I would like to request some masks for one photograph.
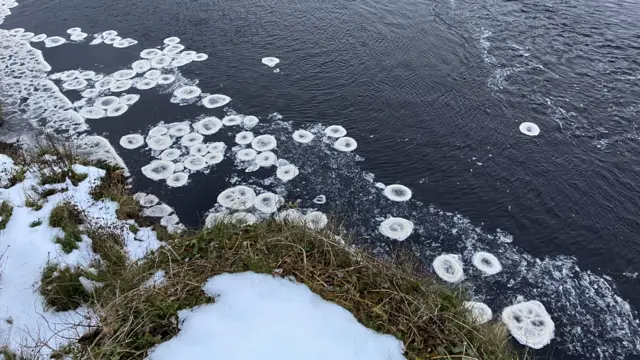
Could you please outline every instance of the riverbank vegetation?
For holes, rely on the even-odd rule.
[[[145,218],[121,170],[105,164],[92,164],[106,170],[98,183],[92,184],[90,195],[94,201],[116,201],[119,205],[116,211],[118,220],[127,221],[129,233],[136,234],[143,225],[154,229],[164,244],[137,260],[129,258],[122,229],[94,224],[83,210],[69,200],[62,201],[50,211],[40,228],[46,225],[63,231],[50,240],[59,244],[66,254],[76,250],[85,236],[91,240],[91,251],[98,256],[89,266],[67,266],[50,260],[41,269],[39,292],[48,311],[66,311],[85,306],[93,312],[97,321],[82,335],[67,345],[52,352],[53,358],[96,359],[145,359],[153,347],[174,337],[180,332],[179,311],[216,301],[201,289],[209,278],[223,273],[254,272],[285,278],[304,284],[321,297],[346,309],[363,325],[378,332],[392,335],[404,342],[406,359],[519,359],[518,355],[509,344],[509,336],[505,326],[498,322],[475,324],[464,304],[466,293],[459,288],[445,285],[420,271],[421,263],[401,250],[392,260],[383,261],[350,245],[349,237],[329,226],[323,231],[313,231],[299,224],[272,220],[241,226],[220,222],[209,228],[188,229],[179,234],[170,234],[153,219]],[[74,164],[85,164],[68,149],[50,143],[33,154],[14,150],[2,152],[14,158],[17,169],[39,169],[42,187],[24,202],[26,207],[41,209],[48,196],[65,196],[61,186],[52,194],[43,194],[47,185],[52,186],[69,181],[75,187],[88,177],[75,169]],[[2,227],[9,221],[11,210],[1,203]],[[30,358],[26,355],[17,356],[14,349],[4,348],[5,359]],[[14,174],[16,186],[26,176]]]

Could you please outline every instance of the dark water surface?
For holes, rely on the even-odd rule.
[[[329,199],[324,211],[335,211],[366,237],[376,230],[376,218],[387,214],[411,218],[421,230],[409,240],[425,258],[443,251],[462,252],[480,248],[493,251],[503,262],[505,273],[492,280],[478,278],[477,292],[496,312],[519,296],[544,302],[557,324],[553,353],[557,359],[633,359],[639,334],[636,320],[612,318],[623,298],[637,310],[640,303],[640,249],[640,161],[636,156],[640,142],[636,125],[640,101],[640,1],[480,1],[280,0],[103,2],[92,0],[55,1],[23,0],[1,27],[23,27],[32,32],[62,36],[67,28],[77,26],[90,33],[113,29],[140,42],[123,50],[104,45],[69,44],[42,51],[55,71],[80,68],[109,73],[133,63],[142,49],[158,46],[166,36],[179,36],[187,48],[208,54],[209,60],[180,68],[184,77],[199,80],[198,87],[230,96],[233,110],[265,119],[275,111],[297,128],[318,123],[343,125],[358,142],[357,154],[365,160],[335,158],[322,151],[301,154],[290,141],[279,146],[306,175],[287,189],[289,197],[309,200],[323,192]],[[173,189],[147,179],[138,170],[152,159],[140,151],[117,148],[135,176],[135,187],[156,194],[176,209],[185,225],[199,225],[234,171],[241,174],[228,159],[208,174],[192,174],[190,186]],[[222,118],[223,110],[171,104],[168,95],[149,90],[124,116],[88,121],[92,132],[103,134],[115,145],[121,136],[164,122],[192,119],[205,112]],[[375,181],[404,184],[413,190],[417,205],[393,204],[379,196],[361,176],[363,171],[375,174]],[[573,256],[583,271],[566,270],[570,259],[557,258],[542,266],[525,253],[534,257]],[[610,277],[622,299],[608,297],[607,283],[593,280],[585,271]],[[517,129],[524,120],[540,125],[541,136],[527,137]],[[514,236],[510,250],[490,236],[498,228]],[[261,57],[280,57],[279,74],[260,64]],[[464,220],[445,213],[459,213]]]

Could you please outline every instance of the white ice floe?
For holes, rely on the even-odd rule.
[[[181,145],[188,147],[198,144],[202,143],[203,139],[203,137],[200,133],[191,132],[191,133],[184,135],[181,140]]]
[[[439,277],[445,281],[452,283],[458,283],[464,279],[463,265],[460,259],[460,255],[450,254],[444,254],[435,258],[432,264],[434,270]]]
[[[196,144],[190,148],[189,153],[191,155],[201,156],[205,156],[207,154],[208,150],[208,149],[207,145],[203,144]]]
[[[273,193],[267,192],[256,196],[254,203],[254,207],[259,211],[264,213],[269,214],[276,212],[279,206],[283,203],[283,199],[279,196]]]
[[[94,103],[94,106],[106,110],[110,108],[119,104],[120,103],[120,99],[118,97],[114,96],[105,96],[103,97],[97,98]]]
[[[97,96],[99,92],[98,89],[92,88],[91,89],[87,89],[82,92],[81,95],[82,97],[89,98],[93,98]]]
[[[78,42],[84,40],[88,35],[87,33],[81,32],[77,32],[79,33],[75,33],[70,36],[70,40]]]
[[[98,81],[94,84],[95,88],[99,89],[100,90],[104,90],[110,88],[111,85],[116,81],[114,78],[110,77],[105,77]]]
[[[548,344],[554,337],[555,325],[545,308],[543,304],[537,301],[529,301],[506,307],[502,313],[502,320],[505,324],[514,338],[521,344],[536,349],[540,349]]]
[[[165,204],[159,204],[145,209],[144,208],[142,214],[145,216],[153,217],[157,217],[161,218],[170,215],[173,211],[173,209],[169,206]]]
[[[139,90],[147,90],[152,88],[156,86],[157,85],[157,81],[153,79],[149,79],[145,78],[146,79],[142,79],[136,83],[135,87]]]
[[[174,37],[169,37],[164,39],[164,41],[163,41],[165,45],[171,45],[176,44],[180,42],[180,38],[173,36]]]
[[[190,155],[185,158],[184,163],[185,168],[189,169],[190,170],[197,171],[202,169],[207,166],[207,162],[203,156]]]
[[[71,35],[75,33],[78,33],[82,31],[82,29],[78,27],[73,27],[66,30],[67,35],[68,34]]]
[[[207,117],[200,120],[193,125],[194,129],[199,133],[203,135],[211,135],[217,133],[223,125],[222,124],[221,120],[216,117]]]
[[[292,136],[294,141],[305,144],[310,142],[313,140],[314,136],[311,132],[304,130],[296,130],[293,134]]]
[[[63,38],[58,36],[51,36],[53,37],[49,37],[44,40],[45,46],[45,47],[49,48],[58,46],[63,44],[67,41]]]
[[[120,102],[128,106],[130,106],[134,104],[140,99],[140,95],[136,94],[123,94],[120,98]]]
[[[189,175],[186,173],[182,172],[178,172],[173,174],[166,179],[166,182],[169,187],[180,187],[186,185],[189,179]]]
[[[256,197],[254,190],[246,186],[241,185],[239,186],[233,187],[225,190],[218,195],[217,200],[219,204],[226,208],[234,210],[246,210],[252,208]]]
[[[412,191],[405,186],[398,184],[393,184],[385,187],[383,192],[386,197],[393,201],[401,202],[408,201],[412,196]]]
[[[193,60],[198,62],[203,61],[207,59],[208,59],[208,55],[203,53],[199,53],[194,56]]]
[[[153,160],[150,164],[146,165],[141,168],[142,174],[149,178],[156,181],[166,179],[174,173],[175,168],[175,164],[169,161],[159,160]]]
[[[138,60],[133,62],[132,65],[132,69],[137,73],[143,73],[147,71],[151,68],[151,64],[148,60],[142,59],[143,60]]]
[[[288,209],[282,211],[276,215],[276,220],[282,222],[287,222],[295,224],[304,224],[305,222],[305,217],[299,210],[295,209]]]
[[[226,146],[224,142],[215,142],[207,145],[208,152],[215,153],[224,153]]]
[[[207,153],[204,157],[207,163],[211,165],[214,165],[219,163],[224,159],[224,155],[222,153],[216,152]]]
[[[150,149],[155,150],[164,150],[170,147],[173,143],[173,141],[170,136],[166,135],[161,135],[163,136],[155,136],[151,137],[151,136],[147,137],[146,141]]]
[[[171,148],[164,150],[159,156],[161,160],[170,161],[172,161],[176,159],[181,156],[181,151],[178,149],[172,148]]]
[[[227,115],[229,116],[225,116],[222,120],[222,124],[225,126],[232,126],[239,125],[242,123],[243,117],[239,115]]]
[[[173,95],[180,100],[188,100],[193,99],[197,97],[201,94],[201,89],[196,86],[190,85],[186,86],[181,87],[174,91]]]
[[[202,105],[207,108],[215,108],[220,107],[225,105],[231,101],[231,98],[225,95],[219,94],[212,94],[214,95],[209,95],[202,99]]]
[[[113,47],[118,48],[125,48],[134,45],[138,43],[136,40],[129,38],[122,38],[124,39],[120,39],[113,43]]]
[[[134,195],[134,198],[137,199],[141,206],[146,207],[150,207],[155,205],[159,203],[159,198],[152,194],[137,193],[139,194]]]
[[[328,218],[324,213],[317,211],[312,211],[305,215],[305,223],[307,227],[313,230],[320,230],[324,228],[328,222]]]
[[[180,124],[173,125],[169,130],[169,134],[173,136],[180,137],[184,136],[190,133],[191,132],[191,128],[189,124],[187,123],[178,123]]]
[[[102,118],[106,116],[106,111],[97,107],[84,107],[79,110],[80,115],[87,119],[98,119]]]
[[[253,128],[259,123],[259,119],[255,116],[245,116],[242,121],[242,125],[245,129],[249,130]]]
[[[180,43],[176,43],[174,44],[170,44],[163,49],[164,54],[175,55],[177,54],[185,48],[184,45],[178,44]]]
[[[88,84],[88,82],[84,79],[79,78],[63,83],[62,86],[65,90],[79,90],[85,88]]]
[[[281,180],[285,182],[292,180],[295,177],[299,174],[299,171],[297,167],[293,165],[289,164],[290,165],[279,166],[276,172],[276,176]]]
[[[157,79],[162,75],[161,71],[160,71],[156,69],[152,69],[152,70],[147,71],[143,76],[148,79],[152,79],[153,80]]]
[[[112,84],[109,88],[111,92],[122,92],[127,90],[130,89],[133,84],[132,80],[126,79],[124,80],[119,80]]]
[[[379,232],[385,236],[395,240],[402,241],[409,237],[412,233],[414,227],[412,222],[403,218],[397,217],[390,217],[382,222],[379,227]]]
[[[137,75],[137,72],[131,69],[123,69],[117,71],[111,75],[114,79],[119,80],[124,80],[131,79]]]
[[[262,63],[267,66],[272,67],[276,66],[280,61],[278,58],[274,57],[265,57],[263,58],[262,59]]]
[[[37,35],[36,35],[29,40],[32,42],[40,42],[44,41],[47,37],[47,35],[45,34],[39,34]]]
[[[150,63],[152,67],[158,69],[166,67],[170,65],[172,61],[171,57],[164,55],[160,55],[150,59]]]
[[[118,35],[118,32],[114,30],[106,30],[108,31],[103,31],[101,35],[102,35],[103,38],[114,37]]]
[[[168,128],[162,125],[159,125],[149,130],[148,135],[150,137],[160,136],[168,134]]]
[[[275,165],[277,160],[277,156],[272,152],[270,151],[266,151],[260,153],[256,155],[255,160],[256,165],[260,166],[261,167],[269,167]]]
[[[240,145],[247,145],[251,143],[253,141],[254,137],[253,133],[250,131],[243,131],[235,135],[235,142]]]
[[[403,360],[403,343],[392,336],[378,333],[361,325],[355,317],[345,309],[320,297],[303,284],[265,274],[243,273],[218,275],[208,280],[203,289],[208,295],[216,298],[215,303],[177,312],[181,329],[177,336],[159,345],[150,352],[149,360],[198,359],[214,354],[222,359],[246,360],[251,359],[278,360],[321,359],[378,360]],[[243,344],[239,351],[238,343]]]
[[[470,311],[470,316],[472,320],[476,323],[481,324],[488,322],[492,320],[493,314],[492,310],[485,304],[481,302],[469,301],[464,302],[464,306]]]
[[[170,65],[173,67],[178,67],[183,66],[189,63],[191,61],[183,58],[179,58],[173,60]]]
[[[535,123],[529,122],[524,122],[520,124],[519,128],[522,133],[529,136],[535,136],[539,135],[540,131],[540,128]]]
[[[167,85],[172,83],[175,81],[175,77],[174,75],[166,74],[165,75],[161,75],[158,77],[157,78],[157,83],[161,85]]]
[[[331,125],[324,130],[325,135],[331,137],[335,138],[339,138],[344,136],[348,133],[344,127],[337,125]]]
[[[270,135],[260,135],[255,137],[251,143],[251,145],[256,151],[260,152],[274,150],[277,146],[277,142],[274,136]]]
[[[136,134],[131,134],[123,136],[120,140],[119,143],[123,148],[128,149],[134,149],[139,147],[143,145],[144,143],[144,139],[142,135]]]
[[[120,103],[115,105],[108,108],[107,111],[107,116],[112,117],[116,117],[121,115],[127,111],[128,110],[128,106],[124,104]]]
[[[237,159],[241,161],[251,161],[255,159],[257,155],[257,152],[253,149],[242,149],[237,152]]]
[[[162,55],[162,51],[159,50],[154,48],[149,48],[151,49],[147,49],[143,50],[140,54],[140,57],[144,59],[149,59],[154,58],[158,56]]]
[[[498,273],[502,271],[502,266],[499,260],[493,254],[486,252],[476,252],[473,256],[472,261],[474,266],[484,273],[486,275],[493,275]]]
[[[319,195],[313,199],[313,202],[316,204],[325,204],[326,202],[326,196],[324,195]]]
[[[344,152],[349,152],[355,150],[357,147],[357,143],[353,138],[344,136],[346,137],[342,137],[335,141],[333,145],[333,147],[337,150]]]
[[[103,42],[106,44],[112,45],[121,40],[123,39],[119,36],[115,36],[113,37],[108,37],[104,38]]]

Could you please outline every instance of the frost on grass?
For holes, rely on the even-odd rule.
[[[403,344],[393,336],[381,334],[365,327],[347,310],[333,303],[324,300],[305,285],[281,278],[276,278],[271,275],[248,273],[224,274],[210,278],[203,287],[206,294],[216,298],[215,303],[177,312],[182,326],[177,336],[155,348],[149,356],[150,360],[160,360],[182,358],[207,358],[211,353],[225,359],[276,359],[280,360],[317,359],[343,359],[347,353],[350,360],[403,360]],[[243,344],[240,351],[237,344]]]
[[[521,344],[535,349],[539,349],[547,345],[554,337],[555,325],[545,308],[543,304],[537,301],[529,301],[506,307],[502,313],[502,320],[505,324],[514,338]]]
[[[432,264],[433,269],[438,276],[445,281],[452,283],[458,283],[464,279],[463,265],[460,259],[460,255],[450,254],[444,254],[435,258]]]

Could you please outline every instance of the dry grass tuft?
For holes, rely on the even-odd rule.
[[[117,167],[106,164],[97,165],[105,170],[105,174],[99,184],[92,189],[91,194],[94,200],[98,201],[102,199],[109,199],[119,203],[119,208],[115,211],[118,218],[122,220],[130,219],[139,220],[141,217],[140,204],[134,199],[130,193],[123,170]]]
[[[49,225],[52,227],[57,227],[62,229],[65,233],[71,231],[75,230],[84,222],[82,212],[76,205],[66,201],[59,204],[55,207],[52,210],[49,217]]]
[[[47,307],[56,311],[65,311],[74,310],[90,300],[90,296],[78,279],[82,274],[79,270],[66,267],[61,267],[56,264],[50,263],[43,269],[41,280],[40,291],[44,298]]]
[[[132,265],[107,281],[95,306],[100,314],[103,333],[96,341],[85,349],[86,356],[97,359],[143,359],[151,347],[176,335],[178,331],[176,311],[215,301],[203,293],[201,287],[208,278],[222,273],[249,271],[292,277],[305,284],[325,299],[336,303],[350,311],[364,325],[379,332],[391,334],[405,342],[407,359],[516,359],[517,355],[507,345],[507,335],[502,326],[495,324],[475,325],[462,305],[464,295],[429,278],[411,270],[412,266],[400,266],[382,262],[361,252],[349,251],[343,246],[332,241],[331,234],[313,232],[298,226],[270,221],[243,228],[223,223],[214,228],[193,233],[170,242],[170,247],[163,248],[140,264]],[[158,269],[165,269],[167,284],[159,288],[145,288],[141,286]]]

